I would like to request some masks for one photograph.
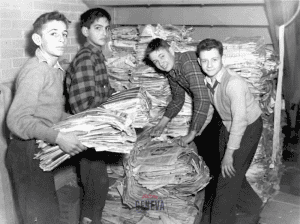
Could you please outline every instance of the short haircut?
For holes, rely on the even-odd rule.
[[[145,51],[144,62],[149,65],[152,65],[153,67],[153,64],[149,57],[149,55],[153,52],[158,50],[162,48],[163,49],[169,49],[170,46],[167,41],[160,38],[156,38],[152,40],[151,40],[147,46],[146,50]]]
[[[212,39],[208,38],[203,40],[197,45],[197,48],[196,53],[198,58],[199,56],[201,51],[208,51],[212,49],[217,49],[222,57],[223,55],[223,44],[219,41],[215,39]]]
[[[41,35],[41,30],[42,32],[43,25],[49,22],[54,20],[59,21],[61,21],[65,23],[68,28],[70,22],[65,16],[65,15],[57,11],[53,11],[51,12],[45,13],[41,15],[37,18],[33,24],[33,33],[37,33],[37,34]]]
[[[90,28],[91,24],[96,20],[100,18],[106,18],[110,23],[111,21],[111,17],[109,13],[104,9],[100,8],[93,8],[88,10],[82,14],[81,13],[80,20],[80,24],[81,28],[83,27]]]

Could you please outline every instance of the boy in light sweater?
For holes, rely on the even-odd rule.
[[[66,45],[68,32],[67,30],[69,21],[64,15],[56,11],[43,14],[37,18],[33,25],[33,32],[32,39],[38,47],[35,52],[35,56],[27,61],[21,69],[16,80],[16,92],[7,117],[7,124],[12,134],[12,138],[7,151],[6,163],[11,177],[16,198],[20,222],[24,224],[40,223],[41,224],[50,224],[59,223],[60,215],[54,180],[53,172],[44,172],[39,167],[39,161],[32,158],[39,150],[35,140],[39,139],[52,144],[58,144],[62,150],[71,155],[74,155],[86,149],[74,134],[70,134],[62,133],[51,128],[52,125],[64,119],[68,116],[63,110],[64,106],[63,93],[63,79],[64,75],[63,70],[58,62],[58,58],[62,56]]]
[[[222,63],[223,49],[222,43],[214,39],[205,39],[198,44],[197,49],[198,59],[202,69],[206,76],[205,82],[210,90],[210,99],[215,109],[219,114],[222,120],[223,125],[220,132],[219,139],[219,143],[220,161],[216,159],[216,165],[221,165],[221,171],[218,177],[217,182],[216,195],[211,199],[211,212],[205,213],[201,223],[222,224],[231,224],[240,223],[242,213],[243,215],[243,224],[254,224],[258,223],[260,210],[262,205],[262,201],[254,191],[248,182],[245,175],[251,163],[257,148],[262,132],[263,125],[261,115],[261,110],[258,103],[250,91],[245,80],[234,72],[224,67]]]

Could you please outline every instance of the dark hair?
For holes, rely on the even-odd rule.
[[[212,49],[217,49],[222,57],[223,55],[223,46],[221,42],[215,39],[210,39],[209,38],[202,40],[197,46],[197,48],[196,53],[198,58],[199,56],[201,51],[208,51]]]
[[[158,50],[162,48],[165,49],[169,49],[170,46],[167,41],[164,40],[160,38],[156,38],[152,40],[151,40],[148,45],[145,51],[144,62],[149,65],[153,66],[153,64],[149,57],[149,55],[153,52]]]
[[[100,8],[93,8],[88,10],[82,14],[81,13],[80,20],[80,24],[81,28],[84,27],[90,28],[91,24],[97,19],[102,18],[106,18],[109,22],[111,21],[111,17],[109,13],[104,9]]]
[[[64,22],[66,24],[67,28],[70,22],[65,16],[65,15],[57,11],[53,11],[51,12],[45,13],[41,15],[37,18],[33,24],[33,33],[41,34],[42,29],[43,25],[50,21],[51,21],[55,20]]]

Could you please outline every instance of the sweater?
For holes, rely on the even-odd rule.
[[[53,67],[48,64],[46,59],[44,58],[39,47],[36,51],[35,56],[27,61],[21,69],[16,80],[16,92],[7,116],[7,125],[12,134],[24,140],[37,139],[43,140],[50,143],[55,143],[58,133],[59,132],[51,128],[52,125],[63,119],[67,116],[64,112],[63,83],[64,74],[62,69],[58,63]]]

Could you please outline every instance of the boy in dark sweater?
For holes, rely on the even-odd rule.
[[[62,150],[71,155],[74,155],[84,150],[86,147],[82,145],[74,134],[70,134],[62,133],[51,128],[52,125],[64,119],[69,115],[64,112],[63,87],[63,70],[58,62],[58,58],[62,56],[67,42],[67,30],[69,22],[63,14],[56,11],[43,14],[33,23],[34,28],[32,38],[34,42],[38,47],[33,58],[29,59],[22,68],[16,79],[16,93],[8,113],[7,120],[7,124],[12,134],[12,139],[8,148],[6,160],[8,170],[12,179],[13,188],[16,198],[20,216],[20,222],[26,224],[39,223],[48,224],[59,223],[59,209],[54,180],[53,172],[44,172],[39,167],[39,161],[33,159],[34,155],[39,151],[36,140],[39,139],[52,144],[58,144]]]

